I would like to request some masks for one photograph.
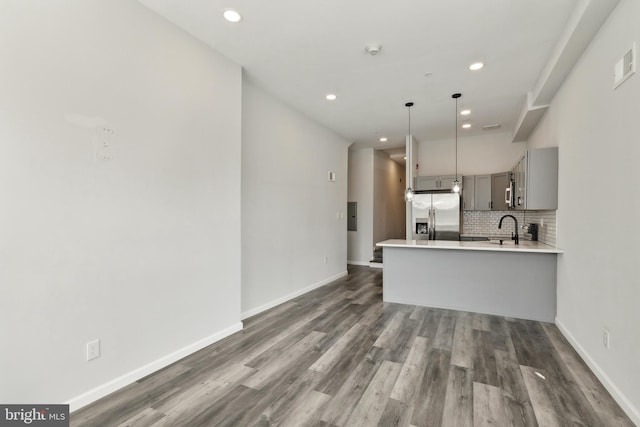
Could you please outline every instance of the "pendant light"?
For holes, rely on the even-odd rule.
[[[455,93],[451,95],[455,100],[456,109],[455,114],[455,180],[453,181],[452,190],[455,193],[459,193],[461,188],[457,173],[457,162],[458,154],[457,156],[458,140],[458,99],[462,95],[459,93]]]
[[[407,165],[410,169],[409,175],[411,178],[412,172],[412,168],[411,167],[413,163],[412,150],[411,122],[411,115],[410,110],[414,103],[412,102],[407,102],[405,105],[408,109],[408,161]],[[411,182],[407,182],[407,187],[405,191],[405,201],[409,202],[412,201],[414,193],[411,187]]]

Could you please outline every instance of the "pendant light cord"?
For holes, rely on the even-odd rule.
[[[409,106],[408,109],[408,135],[411,136],[411,106]]]
[[[407,102],[404,106],[408,108],[408,131],[409,135],[408,140],[409,148],[408,146],[407,165],[409,166],[408,173],[409,179],[406,184],[405,197],[405,202],[410,202],[413,198],[413,191],[411,187],[411,183],[413,174],[413,170],[412,166],[413,162],[412,153],[411,123],[411,112],[410,108],[415,104],[412,102]]]
[[[409,160],[408,164],[410,168],[410,171],[413,172],[412,163],[413,165],[412,151],[412,147],[411,126],[411,107],[415,104],[412,102],[408,102],[404,105],[408,108],[408,141],[409,145],[408,154],[408,160]],[[411,187],[409,184],[409,188]]]
[[[455,178],[452,189],[456,193],[460,193],[461,188],[461,184],[458,178],[457,172],[458,160],[458,98],[462,97],[461,93],[455,93],[451,95],[455,100]]]
[[[458,180],[457,175],[457,154],[458,134],[458,99],[456,96],[455,101],[455,128],[456,126],[455,135],[455,178],[456,182]]]

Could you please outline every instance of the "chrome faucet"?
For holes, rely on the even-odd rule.
[[[514,240],[516,245],[520,244],[519,243],[518,228],[518,222],[516,218],[512,215],[506,215],[502,216],[499,222],[498,228],[501,229],[504,218],[509,217],[513,219],[515,223],[515,233],[516,234],[512,233],[512,238],[510,239]]]

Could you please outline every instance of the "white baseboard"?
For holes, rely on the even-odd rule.
[[[347,260],[347,264],[352,265],[365,266],[369,266],[369,262],[367,261],[353,261]]]
[[[312,285],[276,299],[252,309],[241,313],[241,320],[243,320],[267,310],[283,303],[308,292],[323,286],[343,277],[347,276],[348,272],[344,271],[334,276],[316,283]]]
[[[69,400],[63,403],[70,405],[70,412],[75,411],[105,396],[171,364],[222,339],[243,329],[242,321],[234,325],[167,355],[148,364],[127,373]]]
[[[640,410],[633,405],[629,400],[618,388],[615,384],[591,357],[588,353],[578,342],[560,320],[556,317],[555,322],[558,328],[565,337],[582,358],[595,375],[600,381],[618,404],[620,405],[627,415],[636,425],[640,426]]]
[[[371,268],[383,269],[383,263],[371,262],[367,265]]]

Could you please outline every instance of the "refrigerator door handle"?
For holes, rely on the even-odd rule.
[[[435,240],[436,224],[436,213],[435,209],[432,209],[430,210],[431,216],[430,222],[431,226],[431,233],[430,240]]]

